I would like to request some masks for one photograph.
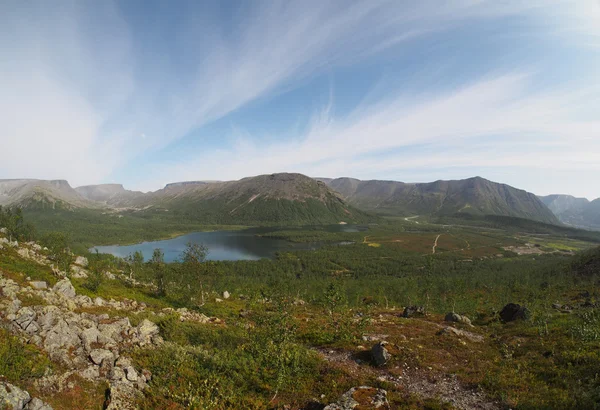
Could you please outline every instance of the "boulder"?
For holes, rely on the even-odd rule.
[[[85,257],[81,256],[77,256],[74,263],[84,268],[88,266],[88,259]]]
[[[387,397],[387,393],[385,390],[364,386],[359,387],[355,387],[344,393],[338,402],[326,406],[323,410],[338,410],[371,409],[389,410],[390,406]]]
[[[16,315],[15,323],[23,330],[25,331],[29,328],[32,330],[36,329],[39,330],[38,324],[34,322],[36,318],[36,312],[30,307],[24,307],[19,309]],[[35,333],[35,331],[30,331],[30,333]]]
[[[425,308],[422,306],[409,306],[405,308],[401,317],[408,318],[416,316],[424,316],[425,314]]]
[[[114,362],[114,355],[111,351],[104,349],[95,349],[90,352],[90,358],[93,363],[97,365],[101,365],[104,361]]]
[[[81,371],[80,370],[79,375],[83,378],[89,380],[95,380],[99,378],[100,376],[99,367],[97,366],[92,365]]]
[[[67,298],[68,299],[72,299],[76,297],[76,292],[73,286],[68,278],[65,278],[56,283],[54,287],[53,288],[54,292],[63,296]]]
[[[145,319],[136,327],[136,333],[138,340],[139,344],[147,344],[151,343],[153,337],[159,334],[159,330],[158,326],[154,323],[147,319]]]
[[[80,337],[83,345],[86,351],[92,351],[91,347],[92,343],[98,343],[101,334],[96,327],[92,327],[85,330],[80,333]]]
[[[29,403],[27,407],[27,410],[53,410],[53,408],[52,407],[41,400],[37,398],[33,398]]]
[[[230,297],[230,293],[228,291],[224,291],[222,295],[223,299],[229,299]]]
[[[531,316],[530,311],[525,307],[518,304],[509,303],[502,309],[500,313],[500,317],[505,323],[514,321],[519,320],[528,320]]]
[[[138,374],[136,370],[135,370],[133,366],[128,366],[124,368],[127,380],[131,381],[132,382],[137,382],[138,380]]]
[[[389,343],[385,341],[380,341],[382,342],[377,343],[372,347],[371,352],[372,357],[374,361],[377,366],[382,366],[386,364],[390,360],[392,356],[391,355],[385,346]]]
[[[25,409],[27,405],[31,400],[29,393],[9,383],[0,382],[0,408],[6,408],[10,410],[21,410]]]
[[[31,281],[30,284],[34,289],[43,290],[48,288],[47,283],[44,281]]]
[[[128,382],[122,381],[111,382],[109,389],[109,398],[107,406],[104,408],[107,410],[134,410],[138,408],[135,403],[143,394]]]
[[[472,326],[471,320],[466,316],[460,315],[456,313],[452,312],[451,312],[447,314],[446,313],[445,320],[447,322],[452,322],[461,323],[470,326]]]
[[[484,337],[480,335],[470,332],[459,329],[449,326],[444,328],[437,332],[437,336],[448,335],[454,335],[459,337],[464,338],[470,341],[479,343],[484,341]]]

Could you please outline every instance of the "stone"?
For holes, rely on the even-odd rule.
[[[484,341],[484,337],[480,335],[470,332],[459,329],[449,326],[444,328],[437,332],[437,336],[448,335],[454,335],[459,337],[464,338],[470,341],[479,343]]]
[[[89,355],[92,362],[97,365],[101,365],[104,361],[113,362],[115,358],[114,359],[114,355],[111,351],[104,349],[95,349],[91,351]]]
[[[500,314],[500,318],[506,323],[518,320],[528,320],[531,316],[530,311],[525,307],[518,304],[509,303],[501,310]]]
[[[454,312],[449,312],[451,313],[446,314],[445,319],[446,322],[452,322],[461,323],[472,327],[473,326],[470,319],[466,316],[462,315],[460,315]]]
[[[84,268],[88,266],[88,259],[85,257],[81,256],[77,256],[74,263]]]
[[[424,316],[425,314],[425,308],[422,306],[409,306],[405,308],[401,317],[408,318],[416,316]]]
[[[36,313],[32,308],[28,307],[24,307],[19,309],[16,315],[15,323],[24,331],[30,334],[36,333],[41,329],[37,322],[35,322],[36,317]]]
[[[389,344],[385,341],[381,341],[381,342],[374,344],[371,350],[371,354],[374,361],[377,366],[382,366],[386,364],[390,360],[392,356],[389,352],[385,346]]]
[[[138,381],[138,374],[134,368],[133,366],[128,366],[124,368],[127,380],[134,382]]]
[[[27,407],[27,410],[53,410],[53,408],[49,405],[41,400],[37,398],[33,398],[30,402]]]
[[[79,373],[82,378],[89,380],[95,380],[99,378],[100,376],[99,367],[97,366],[92,365],[83,370],[82,369]]]
[[[387,397],[387,392],[384,390],[366,386],[361,386],[359,387],[355,387],[344,393],[338,402],[326,406],[323,410],[343,410],[366,409],[374,409],[389,410],[390,406]]]
[[[111,380],[116,381],[127,380],[126,375],[124,371],[121,367],[116,366],[115,367],[114,366],[107,377]]]
[[[29,393],[9,383],[0,382],[0,408],[6,408],[12,410],[21,410],[25,409],[27,405],[31,400]]]
[[[96,297],[93,301],[94,305],[99,306],[103,306],[105,303],[104,299],[103,299],[100,297]]]
[[[223,299],[225,299],[225,300],[230,298],[230,293],[228,291],[224,291],[222,295]]]
[[[117,381],[111,383],[109,389],[109,397],[108,404],[105,409],[108,410],[137,410],[135,403],[142,395],[142,393],[128,382]]]
[[[215,302],[219,303],[223,302],[223,299],[217,298],[215,298]]]
[[[136,333],[138,340],[141,345],[151,343],[153,337],[159,334],[159,330],[158,326],[154,323],[147,319],[145,319],[136,327]]]
[[[59,294],[67,298],[67,299],[71,299],[75,298],[76,294],[76,292],[73,286],[68,278],[65,278],[56,283],[54,287],[53,288],[54,292]]]
[[[101,334],[96,327],[92,327],[85,330],[80,333],[80,337],[83,345],[86,351],[92,351],[91,347],[92,343],[98,343]]]
[[[34,289],[42,290],[47,288],[48,287],[46,282],[44,281],[31,281],[30,284]]]

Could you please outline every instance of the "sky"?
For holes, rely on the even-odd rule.
[[[191,180],[228,180],[274,172],[298,172],[315,177],[348,177],[419,182],[480,176],[542,195],[560,193],[592,198],[600,197],[600,46],[600,0],[467,0],[429,1],[375,0],[227,1],[77,0],[39,1],[0,0],[0,178],[67,179],[73,186],[116,182],[134,190],[157,190],[169,182]]]

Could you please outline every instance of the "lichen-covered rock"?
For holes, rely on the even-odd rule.
[[[93,363],[97,365],[101,365],[104,361],[113,362],[114,362],[115,358],[113,353],[111,351],[104,349],[95,349],[90,352],[90,358]]]
[[[388,350],[385,346],[389,344],[385,341],[379,342],[372,346],[371,353],[374,361],[377,366],[382,366],[386,364],[390,360],[392,356]]]
[[[452,322],[461,323],[470,326],[472,326],[471,320],[466,316],[460,315],[454,312],[449,312],[451,313],[446,314],[445,319],[446,322]]]
[[[454,335],[466,339],[470,341],[479,343],[484,341],[484,337],[480,335],[470,332],[459,329],[449,326],[444,328],[437,332],[437,336],[448,335]]]
[[[135,403],[143,394],[138,390],[129,382],[120,381],[110,383],[108,403],[105,408],[107,410],[133,410],[137,409]]]
[[[53,410],[53,408],[49,405],[41,400],[37,398],[33,398],[29,403],[26,408],[28,410]]]
[[[137,342],[141,345],[150,344],[154,336],[158,335],[159,331],[158,326],[154,323],[147,319],[145,319],[136,327],[136,334]]]
[[[43,290],[47,289],[47,283],[44,281],[31,281],[30,284],[34,289]]]
[[[32,400],[28,392],[21,389],[9,383],[0,382],[0,408],[6,408],[9,410],[21,410],[25,409],[27,404]]]
[[[81,256],[77,256],[74,263],[82,267],[87,267],[88,265],[88,259],[85,257]]]
[[[389,410],[390,406],[387,397],[387,392],[384,390],[366,386],[359,387],[354,387],[344,394],[337,403],[333,403],[325,407],[324,410],[343,410],[366,409],[374,409]]]
[[[76,292],[73,286],[68,278],[65,278],[58,282],[57,282],[53,288],[54,292],[55,292],[67,298],[68,299],[72,299],[76,297]]]

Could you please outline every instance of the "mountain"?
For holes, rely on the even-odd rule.
[[[280,222],[298,224],[318,224],[348,222],[366,222],[374,217],[349,205],[334,192],[321,182],[300,174],[280,173],[246,178],[236,181],[183,184],[170,184],[158,191],[146,195],[138,204],[149,212],[162,210],[175,213],[187,218],[215,223],[273,223]]]
[[[19,206],[24,208],[61,209],[88,208],[98,208],[98,204],[83,197],[64,180],[11,179],[13,180],[0,180],[0,205],[9,206]]]
[[[506,185],[493,182],[480,177],[475,177],[463,180],[445,181],[441,180],[429,183],[416,183],[412,184],[394,181],[383,181],[377,180],[363,181],[351,178],[323,179],[328,186],[341,194],[348,203],[362,209],[388,215],[425,215],[448,216],[459,214],[490,215],[500,215],[524,218],[554,224],[560,223],[557,218],[540,199],[533,194]]]
[[[119,184],[102,184],[96,185],[81,186],[74,189],[84,198],[91,201],[99,202],[105,205],[112,206],[125,206],[133,204],[138,199],[144,198],[144,193],[137,191],[132,191],[124,189],[123,185]]]
[[[576,227],[596,230],[600,230],[600,198],[590,202],[590,201],[584,198],[578,198],[568,195],[551,195],[539,197],[559,219],[563,223]]]

